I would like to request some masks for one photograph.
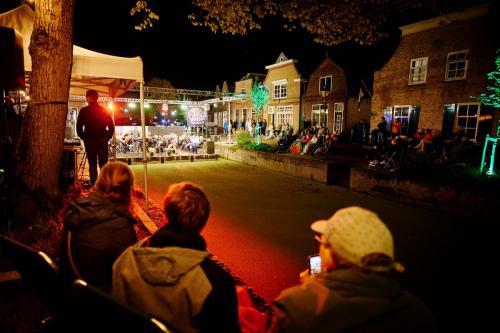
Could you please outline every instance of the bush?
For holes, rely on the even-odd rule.
[[[259,151],[266,152],[274,153],[278,151],[278,147],[269,145],[265,143],[257,144],[253,142],[245,142],[240,144],[238,141],[238,146],[243,149]]]
[[[496,175],[490,176],[480,173],[478,167],[474,167],[461,164],[416,163],[414,164],[405,164],[399,171],[398,178],[414,181],[423,184],[428,184],[438,186],[446,186],[469,191],[485,195],[492,195],[496,197],[500,197],[500,175]]]
[[[278,148],[277,146],[274,146],[266,143],[256,144],[254,140],[250,135],[248,131],[239,131],[236,133],[237,141],[237,145],[241,148],[249,150],[253,150],[258,151],[274,153],[277,152]]]
[[[252,137],[250,135],[248,131],[245,130],[241,130],[236,132],[237,144],[241,147],[249,143],[253,143],[254,141]]]

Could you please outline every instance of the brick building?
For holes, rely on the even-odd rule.
[[[348,132],[362,119],[369,122],[371,104],[370,100],[366,98],[369,94],[365,87],[361,87],[363,93],[359,95],[360,84],[353,85],[357,89],[357,93],[349,93],[349,89],[346,75],[343,69],[327,56],[317,68],[313,71],[308,80],[303,103],[305,118],[317,124],[326,125],[330,131],[334,130],[337,133]]]
[[[396,117],[402,120],[401,135],[413,136],[417,128],[431,128],[435,135],[448,136],[460,126],[465,128],[468,137],[479,142],[492,128],[493,109],[470,98],[486,91],[487,81],[486,74],[494,69],[495,49],[498,45],[498,36],[494,36],[492,16],[489,11],[489,5],[481,5],[462,11],[438,17],[401,27],[402,34],[399,46],[386,64],[374,74],[374,83],[372,107],[371,128],[375,128],[381,116],[385,116],[390,125]]]
[[[301,76],[296,66],[298,61],[293,59],[288,59],[282,52],[274,64],[266,66],[267,73],[264,84],[269,90],[271,96],[270,101],[264,113],[264,117],[266,117],[268,124],[274,124],[276,129],[283,124],[287,123],[292,126],[295,132],[299,129],[301,93]]]
[[[232,121],[236,121],[240,124],[249,120],[256,120],[255,112],[252,107],[252,104],[249,99],[246,97],[240,100],[236,100],[231,103],[230,118]],[[251,93],[253,86],[256,82],[263,82],[264,78],[264,74],[251,73],[247,73],[244,77],[235,83],[235,93],[238,94],[238,93],[247,96]]]

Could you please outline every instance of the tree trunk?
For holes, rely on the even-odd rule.
[[[33,70],[31,74],[30,87],[31,102],[25,114],[17,152],[18,164],[17,173],[31,190],[41,190],[52,198],[59,194],[59,179],[63,150],[65,126],[67,118],[70,80],[72,61],[74,0],[36,0],[33,33],[31,39],[30,50]]]

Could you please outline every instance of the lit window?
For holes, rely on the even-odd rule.
[[[277,119],[277,123],[276,125],[284,124],[288,123],[289,125],[293,125],[293,106],[278,106],[276,110]]]
[[[329,92],[331,91],[332,83],[332,76],[323,76],[325,77],[320,77],[319,84],[319,91],[325,91]]]
[[[287,84],[286,80],[283,80],[279,81],[273,82],[273,99],[283,99],[287,98]]]
[[[457,80],[461,80],[466,78],[466,74],[468,62],[468,50],[463,50],[461,51],[457,51],[448,53],[446,67],[446,75],[445,80],[448,81]]]
[[[476,140],[477,132],[479,121],[478,121],[480,113],[480,103],[462,103],[457,105],[456,116],[456,127],[460,126],[465,130],[465,134],[469,139]]]
[[[320,125],[322,125],[327,124],[328,116],[328,105],[326,104],[316,104],[312,105],[312,120],[313,124]]]
[[[425,83],[426,81],[428,57],[425,57],[421,58],[412,59],[410,62],[409,84],[418,84]]]

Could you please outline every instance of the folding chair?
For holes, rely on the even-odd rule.
[[[384,170],[387,169],[390,171],[394,171],[399,169],[400,167],[400,165],[398,159],[398,155],[399,155],[397,151],[394,151],[389,157],[386,161],[383,168]]]
[[[141,312],[103,292],[95,287],[91,286],[81,279],[76,279],[72,285],[76,294],[76,300],[79,306],[79,319],[75,324],[75,329],[72,331],[97,333],[98,332],[108,332],[155,333],[160,333],[171,332],[162,322],[146,314]]]
[[[38,251],[13,239],[0,235],[0,245],[7,258],[13,265],[21,276],[24,283],[34,294],[54,317],[50,317],[42,320],[42,331],[64,331],[64,322],[70,317],[69,312],[72,307],[70,300],[69,289],[65,288],[60,278],[58,267],[50,257],[42,251]]]

